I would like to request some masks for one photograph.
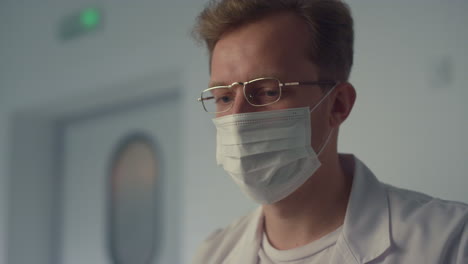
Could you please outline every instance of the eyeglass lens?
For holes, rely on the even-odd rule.
[[[248,83],[245,87],[245,97],[250,104],[257,106],[267,105],[278,101],[281,94],[279,81],[275,79],[261,79]],[[243,91],[235,86],[231,88],[225,87],[221,87],[207,90],[202,93],[201,100],[206,111],[209,112],[215,113],[228,111],[231,107],[236,97],[236,92],[241,92]],[[241,89],[243,87],[239,85]]]

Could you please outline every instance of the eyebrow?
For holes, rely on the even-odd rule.
[[[228,85],[224,82],[216,81],[212,82],[210,82],[208,86],[210,87],[221,86],[226,86]]]
[[[270,74],[266,74],[256,75],[256,77],[250,76],[249,75],[249,79],[247,81],[253,80],[258,78],[273,77],[278,79],[282,82],[285,82],[279,77],[284,77],[284,75],[283,75],[278,72],[273,72]],[[209,87],[222,86],[227,86],[231,84],[232,83],[227,84],[226,82],[218,81],[214,81],[209,83]],[[239,80],[238,82],[240,82]]]

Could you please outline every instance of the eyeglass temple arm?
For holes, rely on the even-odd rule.
[[[200,102],[206,100],[214,99],[214,98],[212,95],[211,97],[201,98],[202,97],[196,99],[198,100],[196,101]]]
[[[281,83],[281,86],[285,86],[302,85],[334,85],[338,82],[336,81],[317,81],[313,82],[295,82],[285,83]]]

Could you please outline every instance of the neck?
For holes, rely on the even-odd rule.
[[[265,218],[264,225],[264,229],[272,246],[280,250],[286,250],[302,246],[316,240],[340,227],[343,224],[352,183],[352,175],[347,175],[340,164],[338,154],[336,153],[323,155],[321,160],[322,166],[301,187],[288,197],[276,203],[263,206],[263,211]]]

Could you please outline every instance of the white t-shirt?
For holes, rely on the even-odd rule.
[[[270,243],[265,233],[263,233],[263,237],[259,253],[259,264],[318,264],[329,263],[329,261],[332,256],[335,246],[337,240],[342,231],[342,225],[341,227],[319,239],[301,247],[288,250],[279,250],[274,248]]]

